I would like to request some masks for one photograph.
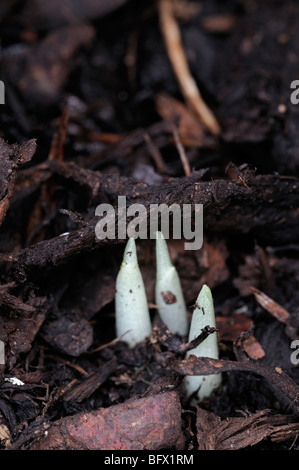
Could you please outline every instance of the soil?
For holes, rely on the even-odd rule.
[[[0,366],[0,445],[2,449],[200,450],[244,449],[249,450],[298,450],[299,418],[299,242],[299,159],[298,146],[299,104],[295,101],[298,76],[299,4],[294,0],[200,0],[135,0],[67,2],[36,0],[2,0],[0,8],[1,38],[1,80],[4,84],[5,104],[0,104],[0,345],[5,347]],[[204,331],[198,341],[203,341],[208,334],[218,334],[220,359],[187,357],[188,339],[171,334],[160,319],[155,301],[155,242],[149,236],[136,240],[138,259],[146,290],[153,328],[152,335],[131,350],[122,338],[116,338],[114,298],[116,278],[121,265],[126,239],[96,238],[97,205],[105,203],[117,208],[119,196],[125,196],[127,207],[136,202],[146,208],[148,221],[150,204],[203,204],[203,244],[198,250],[185,250],[184,239],[167,239],[171,259],[180,277],[190,320],[200,288],[205,284],[211,288],[215,307],[217,332]],[[185,375],[206,375],[222,373],[222,387],[194,408],[184,394]],[[196,96],[190,99],[187,80],[185,72],[195,81]],[[170,33],[177,26],[180,36],[176,43]]]

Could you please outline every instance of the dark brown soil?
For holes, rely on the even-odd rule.
[[[5,86],[5,103],[0,106],[0,339],[5,345],[5,363],[0,365],[0,444],[2,449],[163,449],[198,450],[249,449],[298,449],[299,411],[299,340],[299,149],[299,106],[291,102],[292,82],[299,79],[299,4],[294,0],[230,0],[173,0],[173,13],[180,30],[183,49],[191,73],[203,99],[219,123],[219,134],[210,130],[190,106],[172,66],[159,19],[162,3],[143,0],[84,1],[2,0],[0,7],[1,39],[1,79]],[[186,358],[187,338],[172,337],[158,318],[154,293],[155,271],[154,240],[136,240],[139,259],[154,328],[152,337],[130,350],[122,340],[116,340],[114,309],[115,281],[122,259],[125,240],[98,240],[95,235],[96,207],[103,202],[117,206],[118,196],[126,196],[127,205],[138,202],[149,209],[150,204],[203,204],[203,247],[195,251],[184,250],[184,240],[168,239],[171,256],[180,276],[190,316],[202,284],[207,284],[213,292],[220,351],[220,360]],[[183,383],[184,375],[222,373],[222,387],[209,399],[193,409],[185,398]],[[22,381],[22,385],[12,382],[13,377]]]

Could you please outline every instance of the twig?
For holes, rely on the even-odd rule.
[[[116,181],[119,194],[131,194],[127,199],[127,204],[140,203],[144,205],[150,219],[150,204],[162,204],[166,199],[168,207],[175,202],[181,205],[188,203],[192,200],[192,204],[203,204],[206,219],[206,230],[215,230],[215,221],[217,221],[217,231],[224,231],[229,230],[235,233],[250,233],[258,228],[261,239],[267,241],[269,232],[272,238],[280,243],[291,243],[297,240],[298,214],[291,209],[299,202],[299,188],[293,180],[285,180],[279,184],[280,179],[275,175],[263,175],[253,176],[250,180],[251,192],[238,183],[231,180],[199,181],[201,175],[197,172],[192,172],[190,178],[176,178],[162,185],[150,186],[144,184],[142,190],[139,183],[133,183],[130,178],[122,177],[118,180],[107,180],[103,183],[104,176],[99,172],[89,172],[80,168],[80,173],[74,172],[77,166],[59,162],[55,162],[56,173],[63,176],[67,180],[78,182],[80,176],[91,185],[99,187],[109,196],[115,194]],[[96,238],[95,229],[98,217],[88,219],[86,226],[70,232],[68,236],[58,236],[45,240],[14,253],[0,253],[0,262],[11,265],[10,280],[23,279],[37,268],[48,266],[53,268],[66,263],[75,257],[84,253],[118,244],[123,244],[124,240],[107,238],[100,241]],[[240,214],[239,206],[246,203],[246,213]],[[282,215],[286,221],[283,227],[280,222]],[[289,207],[290,194],[293,199],[293,206]],[[274,219],[272,209],[274,205],[277,215]],[[219,199],[215,202],[214,193],[219,194]],[[259,219],[255,216],[259,210]],[[283,229],[288,225],[288,230]]]
[[[82,375],[87,376],[88,374],[88,372],[86,371],[80,366],[68,360],[55,355],[47,355],[47,357],[61,363],[63,363],[76,370],[82,374]]]
[[[180,31],[177,23],[173,15],[171,0],[159,0],[158,5],[161,29],[163,34],[168,55],[172,65],[175,74],[179,83],[183,96],[190,107],[201,120],[207,129],[214,135],[219,135],[220,131],[220,127],[215,117],[212,112],[205,103],[202,98],[195,81],[190,72],[186,57],[182,45]]]
[[[153,140],[147,132],[144,132],[144,139],[146,143],[148,149],[158,169],[164,174],[168,174],[170,172],[169,171],[164,161],[160,151],[158,147],[154,144]]]
[[[54,160],[63,161],[64,157],[64,153],[63,150],[68,129],[69,115],[69,111],[66,105],[63,110],[62,114],[60,118],[58,127],[54,133],[52,140],[51,145],[50,151],[48,157],[49,160]]]
[[[279,321],[287,325],[289,321],[290,317],[289,312],[276,302],[268,296],[259,290],[253,287],[251,287],[251,291],[254,295],[258,303],[264,308]]]
[[[185,174],[188,178],[191,175],[191,171],[189,162],[186,155],[185,151],[180,139],[177,129],[174,126],[172,131],[174,138],[177,149],[183,166]]]
[[[271,298],[259,290],[252,286],[250,289],[254,295],[257,302],[275,318],[282,323],[286,325],[286,333],[291,339],[295,339],[297,336],[297,331],[296,327],[292,325],[289,312],[279,304]]]
[[[164,366],[180,375],[207,375],[216,373],[230,372],[236,370],[250,372],[262,376],[271,384],[279,389],[292,403],[296,408],[296,412],[299,412],[299,386],[294,380],[280,369],[277,368],[273,369],[260,363],[255,362],[243,362],[228,360],[219,360],[206,357],[197,357],[192,355],[187,359],[182,360],[176,359],[171,360],[168,364],[164,364]]]
[[[86,354],[93,354],[102,350],[106,348],[114,345],[118,343],[126,333],[123,334],[109,342],[94,349],[86,352]]]

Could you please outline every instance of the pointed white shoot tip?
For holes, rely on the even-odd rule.
[[[162,232],[157,231],[156,234],[156,257],[157,273],[157,277],[163,276],[166,270],[170,269],[173,266],[170,257],[166,241]]]
[[[211,309],[214,309],[212,293],[210,288],[205,284],[202,287],[197,299],[199,306],[202,306],[201,303],[207,303],[211,304]]]
[[[134,266],[138,266],[137,254],[135,240],[132,236],[128,241],[125,248],[124,253],[123,259],[122,266],[129,266],[133,267]]]
[[[177,272],[171,261],[167,245],[162,232],[157,232],[156,237],[156,266],[157,270],[155,292],[155,303],[159,306],[158,311],[161,318],[171,332],[183,336],[187,335],[188,329],[188,320],[185,302],[179,277]]]
[[[118,337],[123,336],[123,341],[127,343],[132,349],[139,343],[145,340],[152,332],[151,322],[144,284],[138,264],[135,241],[134,238],[130,238],[125,248],[123,260],[116,282],[115,306],[116,324],[116,333]]]
[[[191,323],[189,335],[189,342],[191,341],[201,334],[203,328],[207,326],[216,327],[214,308],[213,299],[211,291],[207,285],[204,284],[196,300],[196,307],[193,313]],[[195,396],[190,404],[196,405],[197,403],[210,396],[214,390],[220,386],[222,378],[221,374],[211,374],[213,375],[199,376],[185,376],[185,386],[187,397],[189,397],[195,392]],[[192,350],[187,353],[187,358],[192,354],[198,357],[208,357],[218,359],[219,357],[219,352],[216,332],[209,335],[202,343]]]

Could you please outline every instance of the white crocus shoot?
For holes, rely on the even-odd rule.
[[[116,322],[116,333],[118,337],[122,337],[122,341],[126,342],[132,349],[139,343],[146,339],[151,334],[152,330],[151,322],[144,284],[138,263],[137,256],[136,247],[134,238],[130,238],[127,242],[121,267],[116,280],[115,308]]]
[[[188,320],[185,302],[179,277],[177,271],[171,261],[167,245],[162,232],[156,232],[156,272],[155,301],[158,308],[159,315],[171,333],[183,336],[187,335],[188,331]]]
[[[189,343],[202,333],[202,329],[209,325],[212,328],[216,328],[214,308],[213,300],[211,290],[207,285],[203,285],[197,299],[192,317],[189,335]],[[192,396],[190,404],[194,406],[205,398],[209,398],[213,391],[221,385],[221,374],[211,374],[213,375],[197,376],[197,375],[185,377],[185,386],[187,398]],[[217,333],[216,332],[209,334],[206,339],[195,348],[187,352],[187,357],[194,355],[198,357],[208,357],[216,359],[219,359],[219,354],[217,338]]]

